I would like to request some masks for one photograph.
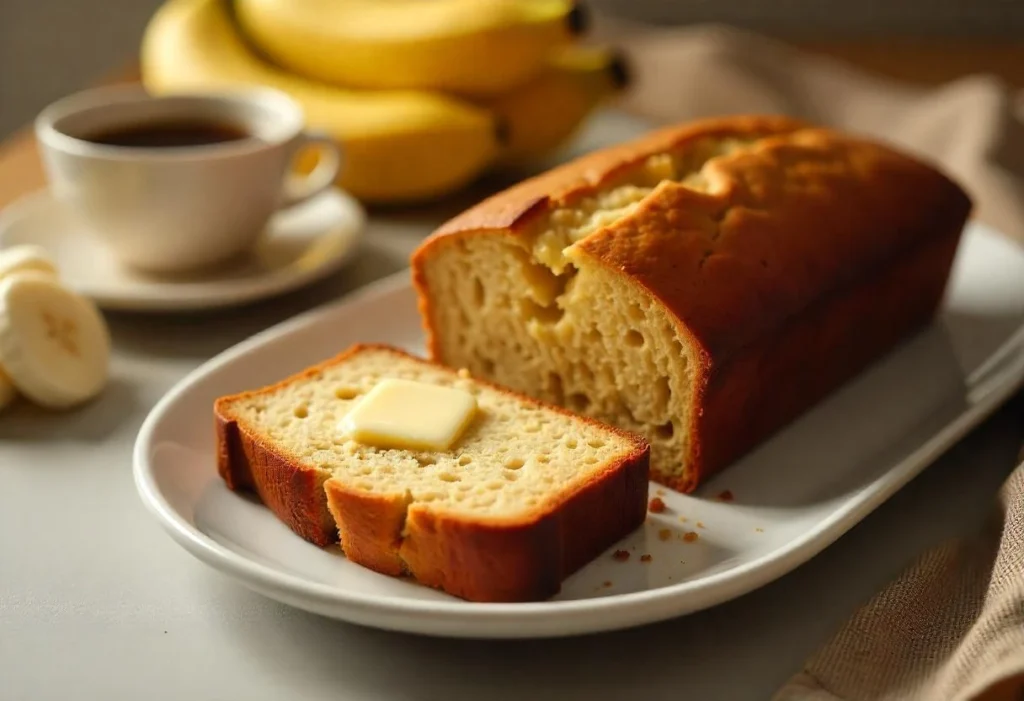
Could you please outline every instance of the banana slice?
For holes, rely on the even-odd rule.
[[[21,271],[0,280],[0,363],[17,389],[29,399],[43,406],[57,409],[70,407],[94,397],[105,385],[108,375],[110,348],[109,332],[101,314],[90,301],[60,286],[53,276],[36,271]]]
[[[39,246],[28,244],[22,244],[0,250],[0,280],[18,271],[34,271],[51,275],[56,277],[58,272],[55,264],[45,249]]]
[[[17,396],[17,391],[14,385],[8,376],[3,371],[0,367],[0,410],[2,410],[14,401]]]

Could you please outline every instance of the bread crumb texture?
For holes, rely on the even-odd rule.
[[[339,364],[330,365],[281,385],[274,392],[245,395],[228,408],[234,419],[251,434],[266,437],[273,449],[354,489],[383,496],[404,495],[409,503],[428,503],[432,510],[481,518],[515,518],[543,509],[549,499],[558,499],[636,450],[631,440],[625,436],[476,382],[463,373],[457,373],[390,352],[362,352]],[[458,441],[448,451],[423,451],[379,448],[349,439],[339,425],[360,398],[383,378],[397,378],[462,389],[477,396],[478,412]]]

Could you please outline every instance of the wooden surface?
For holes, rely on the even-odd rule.
[[[0,145],[0,207],[4,206],[22,195],[37,189],[44,184],[44,177],[34,138],[28,132],[22,132]]]
[[[36,190],[45,185],[45,176],[31,125],[26,125],[22,130],[0,143],[0,209],[21,196]],[[138,69],[133,64],[98,80],[96,85],[112,85],[135,82],[139,79]]]
[[[929,85],[937,84],[975,73],[989,73],[997,76],[1011,87],[1024,89],[1024,42],[1010,43],[989,43],[946,41],[880,40],[876,41],[820,42],[792,42],[799,48],[845,61],[869,71],[899,79]],[[26,128],[0,144],[0,208],[27,193],[44,185],[44,175],[30,127]],[[137,74],[134,68],[129,68],[102,82],[123,82]]]
[[[865,70],[897,79],[928,85],[935,85],[971,74],[984,73],[995,75],[1012,87],[1024,90],[1024,42],[994,42],[986,43],[949,40],[927,42],[919,40],[887,40],[870,41],[822,42],[793,42],[799,48],[845,61]]]

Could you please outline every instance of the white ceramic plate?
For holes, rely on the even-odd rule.
[[[207,363],[175,387],[153,410],[140,432],[135,451],[135,478],[144,502],[174,539],[197,557],[268,597],[320,614],[377,627],[435,635],[477,637],[525,637],[565,635],[627,627],[673,617],[717,604],[770,582],[814,556],[899,489],[1014,391],[1024,378],[1024,253],[991,231],[973,225],[961,248],[948,300],[940,322],[902,346],[752,454],[719,475],[696,495],[663,494],[668,509],[569,579],[553,601],[522,604],[468,603],[412,583],[379,575],[345,560],[337,548],[321,550],[299,539],[258,503],[227,491],[215,472],[211,408],[214,397],[269,383],[331,355],[355,341],[385,341],[415,352],[423,351],[419,323],[406,273],[387,279],[338,304],[311,312],[256,336]],[[627,563],[614,560],[610,553],[618,547],[632,553]],[[714,498],[726,489],[735,496],[730,503]]]
[[[216,308],[237,305],[284,293],[322,278],[339,268],[355,250],[365,226],[365,214],[360,204],[345,192],[336,189],[325,192],[300,205],[278,213],[269,222],[263,237],[252,252],[214,270],[188,276],[160,277],[138,273],[121,267],[105,248],[85,231],[72,212],[58,203],[46,189],[16,201],[0,213],[0,248],[25,243],[39,244],[54,257],[66,284],[104,308],[129,311],[179,311]]]

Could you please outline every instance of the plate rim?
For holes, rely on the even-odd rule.
[[[186,297],[176,297],[172,295],[152,295],[138,297],[101,291],[93,287],[70,286],[76,291],[91,300],[102,309],[117,312],[191,312],[231,308],[286,294],[324,279],[350,261],[366,236],[368,215],[362,204],[344,189],[335,186],[317,196],[333,195],[341,198],[354,216],[354,223],[346,246],[335,255],[313,268],[293,270],[289,273],[280,272],[260,278],[263,282],[257,285],[231,287],[215,296],[205,296],[198,292]],[[33,215],[33,211],[46,203],[55,204],[54,194],[45,186],[22,195],[0,209],[0,237],[17,222]],[[182,283],[189,288],[195,284]]]
[[[826,516],[818,526],[740,565],[694,579],[645,590],[584,599],[515,603],[480,603],[457,600],[401,599],[354,592],[277,570],[236,553],[195,528],[162,497],[149,464],[149,450],[158,423],[179,398],[217,370],[273,340],[288,336],[359,302],[401,292],[412,285],[408,267],[337,299],[313,308],[251,336],[200,365],[175,384],[153,407],[139,430],[133,450],[133,480],[145,506],[177,543],[206,564],[275,599],[273,592],[287,597],[286,603],[336,618],[364,624],[374,616],[403,616],[401,623],[380,619],[368,624],[379,628],[452,637],[485,638],[524,638],[563,637],[632,627],[671,618],[725,602],[766,585],[823,551],[920,473],[1012,395],[1024,382],[1024,359],[1018,359],[1011,375],[918,445],[879,479]],[[1024,343],[1024,323],[989,357],[1003,356],[1007,346]],[[975,235],[1003,238],[995,229],[974,221],[971,227]],[[558,618],[557,630],[543,623]]]

